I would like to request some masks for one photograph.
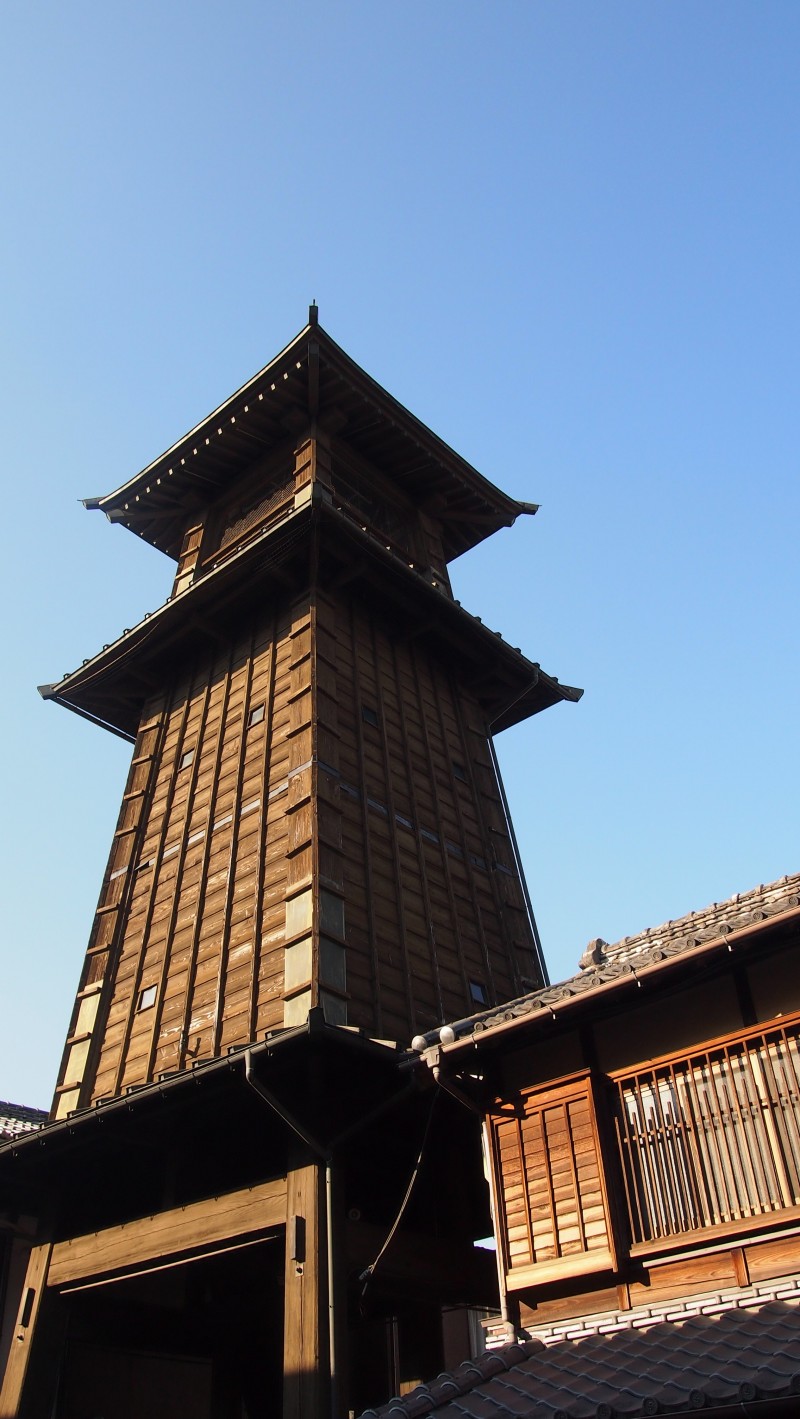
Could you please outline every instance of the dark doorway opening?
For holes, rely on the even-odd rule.
[[[68,1296],[68,1338],[59,1387],[56,1419],[172,1419],[179,1414],[192,1415],[192,1419],[267,1419],[282,1410],[284,1239],[273,1238],[110,1282],[73,1290]]]

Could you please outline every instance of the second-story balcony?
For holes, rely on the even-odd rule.
[[[499,1241],[509,1285],[517,1289],[592,1272],[615,1272],[625,1254],[668,1252],[706,1240],[748,1235],[800,1220],[800,1014],[750,1029],[609,1076],[584,1073],[521,1091],[494,1104],[490,1116]]]
[[[711,1227],[738,1227],[800,1205],[800,1024],[797,1020],[719,1041],[689,1055],[677,1056],[615,1079],[614,1121],[632,1244],[642,1245]]]

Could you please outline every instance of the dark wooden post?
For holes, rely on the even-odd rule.
[[[323,1163],[298,1145],[292,1152],[287,1179],[287,1209],[284,1319],[284,1419],[321,1419],[330,1411],[330,1390],[328,1373],[326,1236],[324,1209],[325,1169]]]
[[[42,1238],[31,1251],[10,1350],[0,1393],[0,1419],[20,1419],[24,1415],[34,1419],[51,1412],[58,1378],[58,1358],[63,1336],[63,1316],[57,1295],[47,1290],[47,1280],[53,1243]]]

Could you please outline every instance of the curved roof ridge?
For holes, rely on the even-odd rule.
[[[761,884],[743,893],[738,893],[721,902],[716,902],[655,927],[649,927],[641,932],[623,938],[613,944],[602,943],[603,959],[619,961],[690,936],[697,938],[710,932],[714,935],[747,924],[759,914],[766,916],[772,915],[792,904],[790,899],[800,893],[800,873],[789,874],[768,884]]]
[[[736,895],[724,902],[717,903],[656,928],[651,928],[610,945],[600,938],[593,939],[583,954],[578,972],[574,975],[467,1017],[433,1029],[415,1039],[411,1048],[420,1053],[441,1043],[450,1044],[494,1030],[521,1018],[548,1014],[568,1001],[638,976],[646,968],[656,968],[674,958],[785,913],[800,908],[800,873],[795,873]]]

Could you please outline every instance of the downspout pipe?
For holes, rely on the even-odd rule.
[[[309,1133],[289,1112],[286,1108],[257,1076],[253,1067],[252,1052],[249,1046],[245,1052],[245,1079],[248,1084],[307,1146],[323,1161],[329,1159],[331,1150],[323,1145]]]
[[[330,1419],[338,1419],[338,1380],[336,1346],[335,1310],[333,1275],[333,1217],[332,1194],[332,1150],[323,1146],[297,1121],[254,1073],[251,1048],[245,1050],[245,1079],[247,1083],[282,1121],[311,1149],[325,1165],[325,1195],[328,1321],[330,1384]]]
[[[537,961],[542,980],[543,986],[548,986],[550,982],[537,925],[522,863],[521,857],[508,802],[491,733],[488,737],[488,744],[500,795],[509,835],[531,927]]]
[[[434,1065],[431,1072],[438,1086],[482,1119],[482,1111],[474,1101],[462,1090],[443,1075],[439,1065]]]

